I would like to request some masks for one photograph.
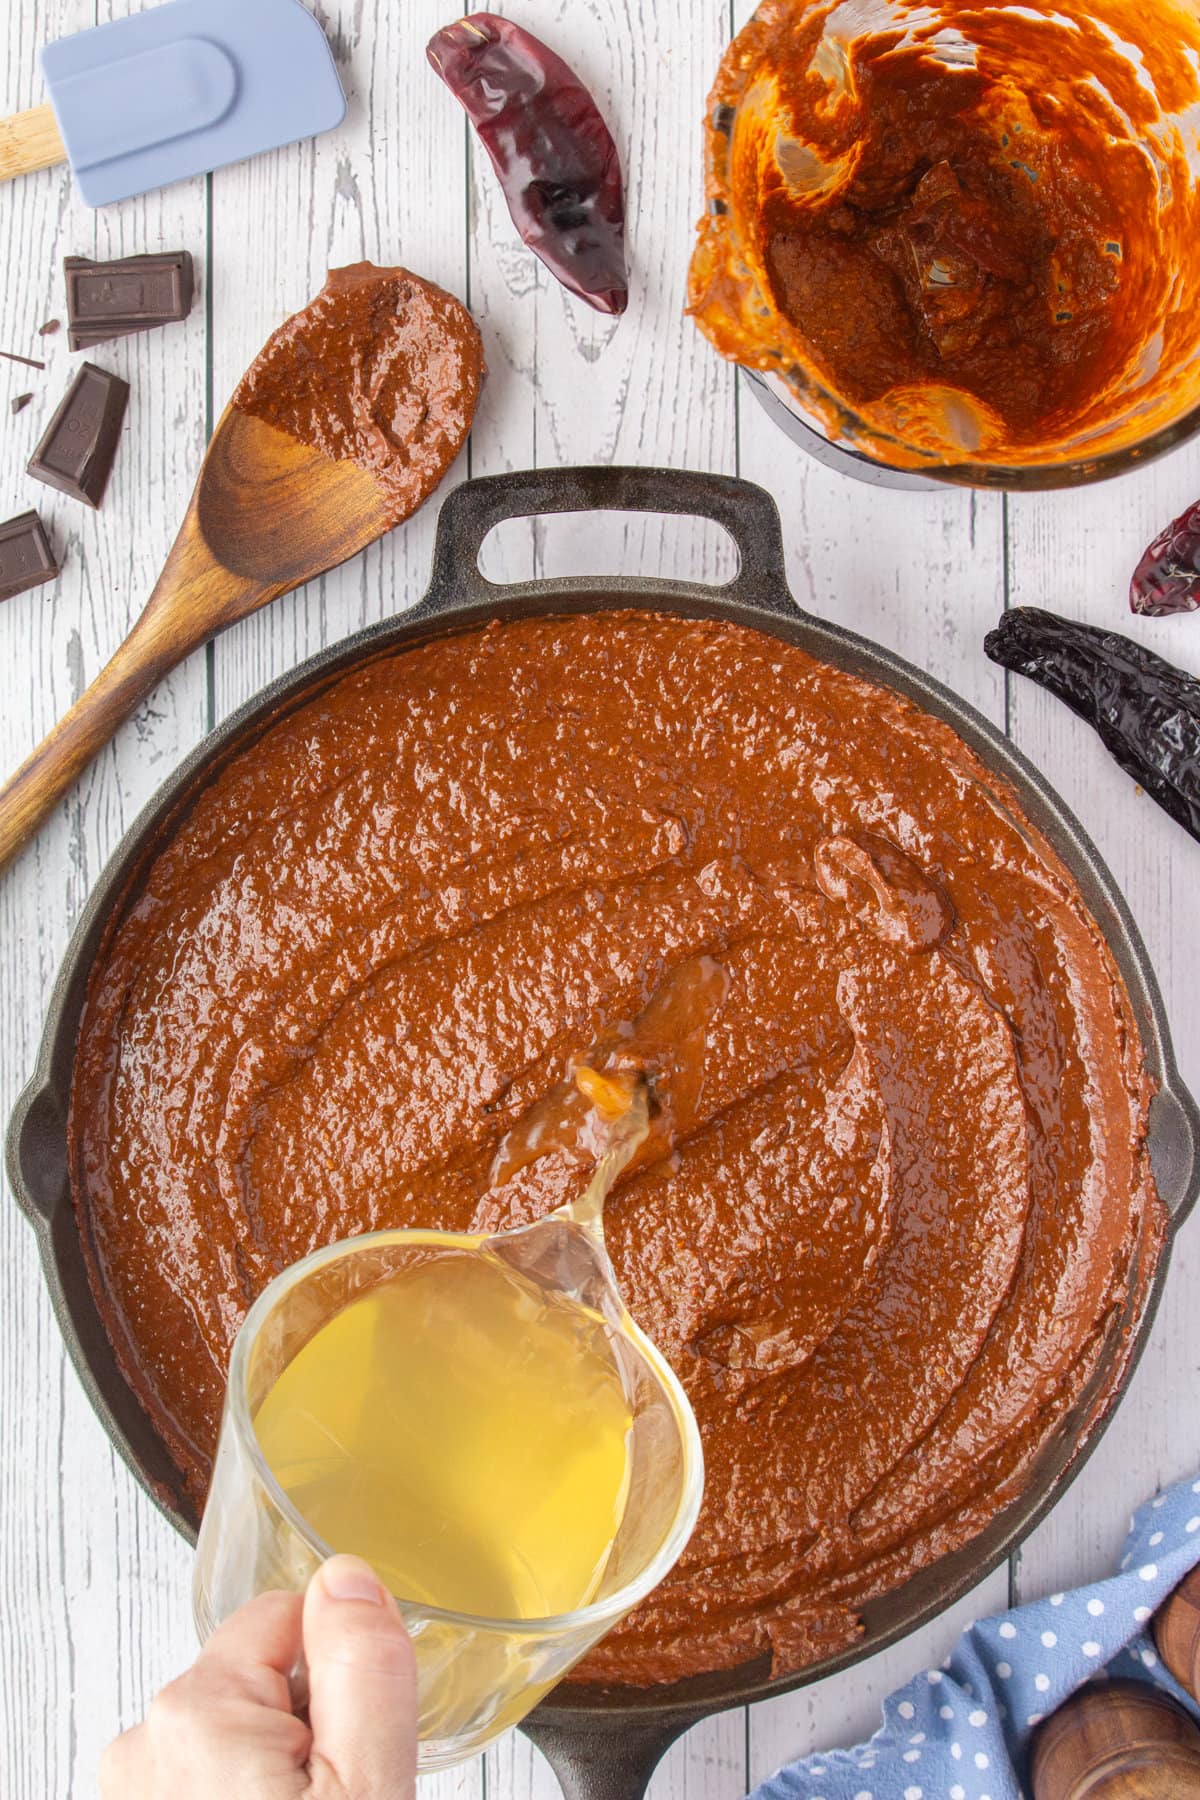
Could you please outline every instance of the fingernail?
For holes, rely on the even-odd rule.
[[[368,1601],[380,1606],[384,1603],[385,1595],[384,1589],[368,1564],[360,1558],[345,1554],[338,1554],[328,1559],[321,1567],[321,1581],[327,1596],[336,1601]]]

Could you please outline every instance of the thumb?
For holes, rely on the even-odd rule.
[[[313,1738],[309,1762],[314,1794],[326,1800],[414,1800],[417,1729],[416,1673],[413,1649],[396,1605],[365,1562],[354,1556],[336,1555],[327,1560],[310,1580],[303,1607],[303,1641],[309,1680],[309,1715]]]

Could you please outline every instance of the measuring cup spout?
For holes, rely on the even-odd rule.
[[[575,1200],[557,1210],[603,1240],[603,1210],[607,1196],[648,1135],[650,1122],[650,1094],[648,1077],[639,1073],[625,1104],[625,1110],[611,1125],[611,1143],[599,1159],[587,1184]],[[584,1072],[577,1071],[576,1082]]]
[[[487,1247],[508,1265],[544,1289],[559,1294],[619,1324],[625,1309],[605,1244],[600,1209],[581,1220],[568,1205],[530,1225],[497,1234],[487,1240]]]
[[[608,1142],[580,1195],[532,1224],[497,1234],[487,1241],[494,1253],[547,1288],[554,1289],[620,1323],[625,1311],[605,1242],[602,1214],[608,1193],[645,1140],[650,1129],[650,1091],[648,1078],[641,1073],[620,1087],[622,1113],[605,1118]],[[581,1092],[587,1093],[586,1083],[580,1083]]]

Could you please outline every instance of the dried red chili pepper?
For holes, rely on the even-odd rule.
[[[520,238],[568,289],[602,312],[619,315],[626,309],[628,285],[624,237],[624,202],[620,163],[614,142],[593,98],[566,63],[538,39],[506,19],[485,12],[469,15],[435,34],[426,48],[429,61],[464,107],[493,163]]]
[[[1136,567],[1130,586],[1130,606],[1135,613],[1158,616],[1200,609],[1200,502],[1197,502],[1165,528],[1150,544]]]
[[[1200,681],[1139,644],[1114,632],[1084,625],[1035,608],[1012,608],[985,640],[985,651],[992,660],[1041,684],[1095,728],[1115,760],[1188,832],[1200,841]]]

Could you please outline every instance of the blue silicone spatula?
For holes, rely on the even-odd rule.
[[[83,201],[93,206],[105,205],[333,128],[345,117],[345,100],[333,58],[319,24],[298,0],[171,0],[166,4],[51,42],[40,54],[51,103],[0,122],[0,180],[69,160]]]

